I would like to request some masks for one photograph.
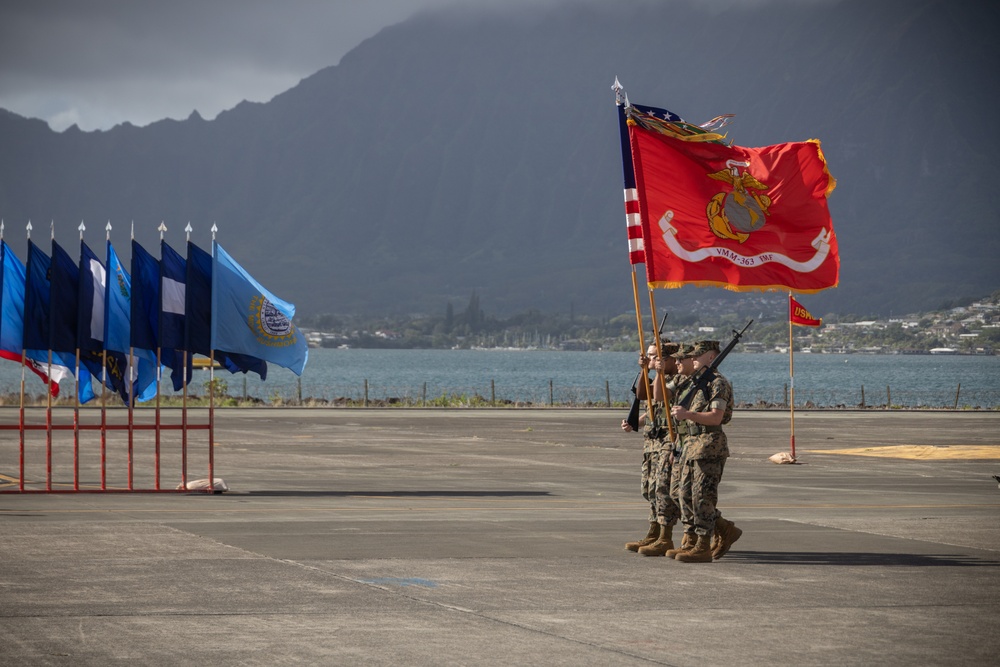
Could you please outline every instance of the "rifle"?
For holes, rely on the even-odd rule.
[[[643,371],[639,370],[631,386],[631,391],[635,396],[629,412],[626,421],[633,431],[639,432],[639,418],[640,400],[637,396],[637,387]],[[654,334],[660,336],[667,319],[668,314],[666,311],[662,318],[659,329]],[[645,349],[642,353],[645,354]]]
[[[740,341],[742,337],[749,328],[753,322],[752,318],[744,327],[741,331],[733,330],[734,336],[728,344],[713,360],[705,372],[699,374],[698,378],[695,383],[675,404],[687,409],[696,394],[703,389],[714,378],[715,370]]]

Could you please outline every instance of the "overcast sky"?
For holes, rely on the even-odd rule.
[[[125,121],[141,126],[164,118],[185,119],[195,109],[207,120],[245,100],[266,101],[324,67],[337,64],[344,54],[382,28],[403,21],[420,10],[452,4],[479,5],[512,0],[3,0],[0,4],[0,106],[23,116],[45,119],[58,132],[76,123],[82,130],[107,129]]]
[[[665,0],[0,0],[0,107],[23,116],[44,119],[56,132],[75,124],[84,130],[107,129],[126,121],[140,127],[164,118],[185,119],[196,109],[207,120],[245,100],[263,103],[324,67],[337,64],[344,54],[383,28],[404,21],[419,11],[452,5],[497,6],[516,11],[532,11],[544,3],[585,2],[609,3]],[[697,0],[723,11],[727,5],[775,2],[825,2],[834,0]]]

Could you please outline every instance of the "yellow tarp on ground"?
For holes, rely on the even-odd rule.
[[[825,454],[835,454],[920,460],[975,459],[1000,459],[1000,444],[996,445],[956,445],[934,446],[903,445],[832,450],[809,450],[810,453]]]

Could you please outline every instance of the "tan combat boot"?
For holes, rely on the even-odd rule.
[[[665,556],[669,558],[676,558],[676,555],[693,547],[697,540],[697,535],[694,533],[684,532],[682,538],[681,542],[679,547],[667,551]]]
[[[674,549],[674,545],[672,541],[672,532],[673,526],[661,525],[658,539],[654,542],[648,545],[638,548],[638,554],[645,556],[664,556],[669,550]]]
[[[649,529],[645,537],[637,541],[629,542],[624,545],[626,549],[633,552],[637,552],[642,547],[653,543],[658,539],[660,532],[660,527],[657,522],[653,521],[650,525]]]
[[[715,528],[715,538],[712,545],[712,551],[713,559],[717,560],[721,558],[728,552],[730,548],[741,536],[743,531],[732,522],[724,519],[720,516],[716,521]]]
[[[700,536],[699,534],[695,546],[689,550],[681,552],[675,556],[676,560],[682,562],[712,562],[713,558],[711,548],[711,536]]]
[[[724,525],[725,521],[720,512],[715,522],[713,537],[711,545],[713,553],[714,554],[716,550],[721,544],[720,531],[720,526]]]

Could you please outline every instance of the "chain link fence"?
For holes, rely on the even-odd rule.
[[[237,383],[228,383],[225,394],[234,400],[267,405],[444,407],[609,407],[630,405],[633,399],[631,392],[606,382],[598,386],[563,386],[550,382],[539,386],[510,390],[492,383],[444,387],[426,385],[405,386],[374,383],[303,386],[299,383],[274,387],[242,387]],[[950,390],[875,388],[861,386],[856,389],[795,389],[795,407],[805,409],[955,409],[1000,410],[1000,389],[963,390],[960,386]],[[745,390],[736,389],[736,407],[743,409],[788,409],[791,398],[791,390],[786,385],[774,388]]]

